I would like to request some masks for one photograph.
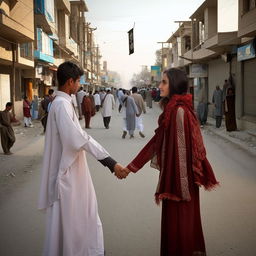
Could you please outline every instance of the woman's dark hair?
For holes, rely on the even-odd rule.
[[[169,93],[168,97],[163,98],[160,103],[161,108],[164,108],[167,104],[172,96],[175,94],[180,94],[178,95],[185,94],[188,92],[189,83],[188,85],[188,80],[187,76],[184,71],[181,70],[176,68],[171,68],[164,71],[163,74],[166,74],[169,82]]]
[[[60,87],[64,85],[68,79],[72,78],[75,81],[84,74],[83,70],[78,66],[76,64],[69,61],[67,61],[63,63],[58,67],[57,74],[58,86]]]

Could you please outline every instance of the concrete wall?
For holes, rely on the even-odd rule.
[[[11,44],[5,41],[0,39],[0,62],[1,60],[1,59],[9,61],[12,61],[12,55]]]
[[[33,12],[34,6],[34,1],[32,0],[24,0],[22,1],[18,1],[10,11],[10,17],[16,21],[21,24],[29,30],[32,31],[34,31],[34,10]]]
[[[204,12],[205,30],[205,40],[212,37],[213,36],[217,33],[217,8],[206,8]]]

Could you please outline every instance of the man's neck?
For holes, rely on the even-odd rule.
[[[71,94],[69,88],[65,87],[61,88],[59,88],[59,91],[61,91],[71,96]]]

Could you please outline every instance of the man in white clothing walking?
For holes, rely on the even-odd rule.
[[[59,66],[57,74],[59,89],[49,111],[47,126],[45,137],[45,145],[39,201],[39,209],[45,209],[47,213],[47,219],[46,238],[43,256],[104,256],[104,247],[102,225],[98,213],[98,209],[96,196],[85,154],[89,153],[105,166],[115,173],[117,177],[121,178],[123,173],[122,166],[115,161],[104,148],[84,131],[81,127],[72,105],[72,101],[71,94],[75,94],[80,84],[79,81],[83,71],[75,64],[71,62],[65,62]]]

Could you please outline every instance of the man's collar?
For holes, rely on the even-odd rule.
[[[72,97],[68,94],[62,91],[57,91],[56,94],[56,96],[59,96],[64,98],[70,102],[72,102]]]

